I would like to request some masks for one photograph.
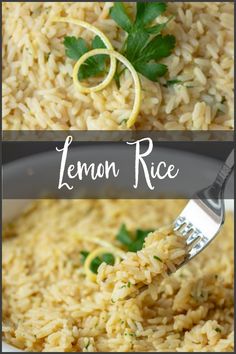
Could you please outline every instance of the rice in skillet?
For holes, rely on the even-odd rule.
[[[101,289],[99,285],[84,276],[84,266],[81,262],[80,252],[84,250],[91,252],[99,246],[90,241],[95,236],[103,242],[109,242],[115,247],[122,247],[115,238],[122,222],[128,230],[147,229],[155,229],[172,222],[185,203],[179,200],[42,200],[34,203],[19,217],[5,228],[3,243],[3,331],[5,340],[16,347],[29,351],[91,351],[190,351],[233,351],[233,313],[234,305],[233,282],[234,261],[233,254],[233,219],[231,214],[227,214],[226,223],[221,232],[209,247],[191,262],[170,276],[151,282],[147,289],[134,296],[112,302],[110,290]],[[172,242],[162,237],[162,243],[153,249],[156,256],[166,263],[162,249],[168,244],[168,250]],[[146,247],[159,237],[154,233],[146,238]],[[134,282],[131,270],[127,263],[128,282]],[[159,260],[155,258],[154,269],[157,274],[161,265]],[[176,249],[182,245],[173,238]],[[175,262],[169,260],[169,264],[172,268]],[[180,254],[173,257],[184,257]]]

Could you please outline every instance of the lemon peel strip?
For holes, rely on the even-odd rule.
[[[89,30],[100,37],[107,49],[112,50],[113,50],[113,47],[111,43],[105,34],[94,26],[84,21],[78,20],[71,18],[58,17],[54,17],[53,20],[55,22],[61,22],[74,24],[82,27]],[[92,87],[88,87],[84,86],[77,80],[76,86],[78,87],[80,92],[84,93],[88,93],[100,91],[101,90],[109,84],[112,80],[115,74],[116,68],[116,61],[114,57],[111,58],[109,73],[108,71],[108,73],[106,77],[102,82],[97,85]],[[73,80],[75,84],[75,82],[74,75],[73,76]]]
[[[90,269],[90,265],[93,259],[100,255],[105,254],[103,253],[111,252],[115,253],[115,264],[119,263],[120,259],[120,257],[113,251],[115,251],[114,249],[109,247],[109,248],[100,247],[91,252],[87,257],[84,264],[85,273],[88,279],[96,283],[97,275],[93,273]]]
[[[134,101],[133,108],[130,115],[129,119],[127,121],[127,127],[131,128],[135,123],[140,110],[141,104],[141,87],[139,78],[137,73],[133,66],[124,56],[119,53],[115,51],[111,43],[105,34],[96,27],[87,22],[71,18],[59,17],[54,17],[53,20],[55,22],[61,22],[74,24],[82,27],[91,31],[100,37],[107,49],[95,49],[85,53],[77,62],[74,67],[73,72],[73,82],[80,92],[85,93],[97,92],[102,90],[110,84],[114,77],[116,69],[116,59],[123,63],[130,72],[134,81],[135,96]],[[108,73],[106,77],[102,82],[95,86],[91,87],[87,87],[82,85],[78,79],[78,73],[81,65],[89,58],[95,55],[100,55],[98,54],[108,55],[110,58],[110,68]]]
[[[76,63],[73,70],[73,79],[75,84],[80,91],[81,85],[78,79],[78,73],[81,66],[87,59],[95,55],[108,55],[122,62],[130,72],[132,76],[134,82],[135,96],[132,110],[129,118],[127,121],[127,128],[131,128],[136,121],[138,114],[140,110],[141,102],[141,87],[139,77],[136,71],[133,66],[124,56],[117,52],[113,50],[103,49],[95,49],[85,53]],[[104,80],[100,85],[104,89],[108,84]],[[114,78],[112,77],[110,81]]]

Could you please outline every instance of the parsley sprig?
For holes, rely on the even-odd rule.
[[[131,20],[127,12],[124,4],[117,2],[111,9],[110,14],[114,21],[128,34],[124,45],[123,46],[122,54],[129,60],[137,71],[152,81],[158,81],[158,78],[166,74],[167,70],[167,66],[158,62],[163,58],[168,57],[171,53],[175,46],[175,37],[172,35],[163,35],[159,33],[166,27],[171,18],[168,19],[165,23],[152,26],[151,24],[155,19],[166,11],[167,4],[162,2],[155,2],[137,3],[136,17],[134,21]],[[118,78],[122,72],[117,71],[116,78]]]
[[[163,2],[138,2],[136,6],[136,15],[134,20],[131,19],[127,12],[125,5],[121,2],[116,2],[110,11],[110,15],[115,22],[128,34],[122,47],[121,52],[131,63],[138,72],[150,80],[154,82],[167,73],[168,67],[158,61],[169,56],[172,52],[175,46],[175,37],[172,35],[162,35],[161,32],[167,25],[172,18],[171,16],[165,23],[152,25],[154,20],[165,12],[167,8],[167,4]],[[71,60],[77,60],[85,53],[92,49],[105,48],[103,41],[96,35],[93,40],[90,47],[82,37],[77,38],[73,36],[64,38],[65,53]],[[97,55],[88,59],[81,67],[78,74],[78,79],[83,80],[92,77],[96,77],[105,74],[107,70],[107,55]],[[119,88],[119,80],[121,75],[125,69],[119,64],[114,78]]]

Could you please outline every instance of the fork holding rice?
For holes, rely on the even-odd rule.
[[[152,284],[153,281],[161,281],[170,272],[174,272],[177,268],[184,260],[187,254],[186,242],[184,238],[178,235],[174,234],[173,227],[164,227],[148,235],[145,240],[144,247],[136,253],[130,252],[127,253],[125,259],[115,266],[111,266],[104,263],[100,266],[97,277],[97,281],[101,284],[101,290],[111,292],[111,301],[114,302],[118,300],[123,299],[138,292],[143,286]]]

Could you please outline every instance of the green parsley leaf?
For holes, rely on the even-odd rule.
[[[161,36],[163,35],[158,35],[152,39],[143,49],[140,54],[140,55],[136,60],[134,64],[139,63],[146,63],[152,60],[158,60],[169,56],[175,46],[175,37],[171,35]]]
[[[137,229],[136,232],[136,239],[142,240],[146,240],[145,239],[149,233],[153,232],[153,230],[151,229],[144,230],[142,229]]]
[[[132,244],[129,245],[128,250],[132,252],[136,252],[142,249],[145,239],[150,232],[152,232],[152,230],[147,230],[137,229],[136,231],[136,235],[135,239]]]
[[[138,2],[137,5],[137,11],[135,23],[136,26],[142,26],[142,27],[148,24],[154,20],[154,19],[162,14],[166,11],[167,5],[166,3],[160,2]]]
[[[124,333],[125,336],[130,336],[134,337],[136,335],[133,333]]]
[[[177,79],[170,79],[172,80],[167,80],[166,84],[163,86],[168,87],[173,86],[173,85],[177,84],[181,84],[185,83],[181,80]]]
[[[148,78],[150,81],[154,81],[154,82],[158,81],[158,78],[164,76],[166,73],[168,69],[166,65],[158,63],[149,63],[143,64],[141,63],[136,65],[137,70],[144,76]]]
[[[77,60],[84,54],[85,54],[88,50],[85,40],[81,38],[75,39],[77,38],[73,36],[71,37],[68,37],[68,36],[64,38],[64,45],[66,48],[66,54],[70,59]]]
[[[130,33],[127,39],[127,46],[125,54],[127,58],[131,63],[135,63],[135,62],[142,51],[149,37],[148,33],[145,32],[141,30],[137,30],[137,31]]]
[[[48,61],[50,57],[51,53],[52,52],[48,52],[46,55],[46,61]]]
[[[221,333],[221,329],[218,327],[214,329],[216,330],[214,331]]]
[[[152,232],[152,230],[147,230],[137,229],[134,237],[127,229],[125,225],[126,224],[122,224],[120,228],[116,237],[117,240],[121,242],[123,246],[125,246],[128,251],[132,252],[136,252],[142,249],[145,239],[150,232]]]
[[[103,263],[104,261],[105,263],[110,265],[114,265],[115,261],[115,259],[113,255],[114,254],[108,253],[103,254],[101,257],[100,257]]]
[[[116,237],[117,240],[121,242],[124,246],[129,246],[133,241],[133,240],[130,234],[127,229],[125,224],[122,224],[120,228]]]
[[[99,67],[100,70],[103,71],[105,70],[106,55],[98,55],[93,58]],[[96,35],[93,40],[92,43],[92,47],[93,49],[106,48],[105,44],[103,42],[100,37]]]
[[[123,3],[121,2],[116,2],[112,8],[111,7],[110,14],[111,18],[124,30],[129,33],[132,27],[132,23],[128,15],[127,15],[125,7]]]
[[[81,262],[83,265],[85,261],[89,254],[89,252],[87,251],[80,251],[81,258]]]
[[[114,256],[110,253],[105,253],[100,256],[96,257],[91,261],[90,265],[90,269],[93,273],[97,274],[99,266],[104,262],[107,264],[112,265],[114,265],[115,261],[115,260]]]
[[[120,123],[120,125],[124,124],[129,120],[127,119],[123,119]]]
[[[104,73],[106,65],[106,55],[97,55],[87,59],[80,69],[78,75],[79,80],[83,80],[92,77],[100,75]],[[72,37],[64,37],[64,43],[66,50],[66,55],[71,59],[76,61],[84,54],[90,50],[86,43],[84,39],[80,38]],[[106,47],[102,41],[99,36],[95,36],[92,42],[92,49],[102,48]]]
[[[153,258],[161,262],[163,262],[162,259],[155,255],[154,254]]]
[[[86,351],[87,350],[90,344],[90,339],[88,339],[88,341],[86,345],[85,346]]]
[[[126,288],[126,284],[122,285],[119,289],[121,289]]]
[[[121,286],[120,289],[126,288],[130,288],[131,286],[131,282],[129,281],[128,283]]]
[[[90,269],[93,273],[97,274],[99,266],[100,266],[102,262],[100,258],[101,257],[96,257],[91,261],[90,265]]]

